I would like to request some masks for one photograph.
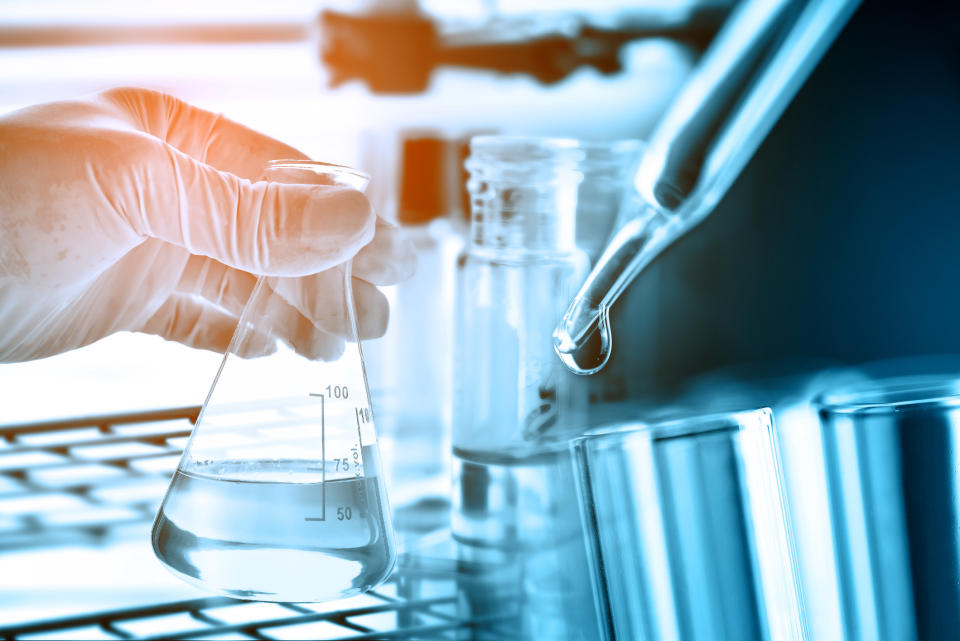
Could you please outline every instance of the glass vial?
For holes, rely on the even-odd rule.
[[[562,484],[569,471],[554,461],[565,435],[582,430],[587,402],[584,380],[567,373],[552,349],[551,331],[586,272],[587,258],[575,243],[577,197],[583,153],[578,141],[504,136],[473,137],[468,163],[472,216],[469,244],[458,261],[457,306],[454,377],[453,450],[455,457],[453,531],[460,541],[508,546],[538,542],[546,520],[555,516],[555,487]]]
[[[540,449],[538,444],[581,424],[586,400],[578,380],[567,375],[553,351],[551,336],[554,324],[587,271],[587,258],[575,243],[577,195],[582,176],[580,164],[584,154],[577,141],[499,136],[474,137],[467,163],[472,212],[469,244],[458,263],[458,276],[455,371],[454,453],[463,458],[523,459]]]
[[[587,406],[587,380],[569,373],[553,351],[552,330],[587,272],[588,258],[576,242],[577,211],[585,154],[582,143],[574,140],[497,136],[473,137],[468,162],[472,217],[468,246],[458,262],[453,429],[454,483],[453,535],[467,556],[479,550],[518,572],[523,603],[518,638],[592,639],[593,613],[590,604],[589,578],[567,442],[570,436],[584,431]]]

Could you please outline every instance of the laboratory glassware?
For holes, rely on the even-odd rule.
[[[578,496],[584,520],[597,609],[605,639],[640,641],[693,641],[701,638],[722,641],[776,640],[793,641],[806,636],[784,501],[772,413],[766,409],[679,418],[652,423],[632,422],[603,426],[572,442],[577,472]]]
[[[239,598],[269,601],[324,601],[367,591],[388,577],[396,560],[394,534],[382,474],[353,301],[350,260],[327,271],[318,278],[337,294],[328,301],[330,325],[323,329],[300,313],[290,287],[303,285],[295,279],[260,278],[254,287],[154,523],[152,541],[156,555],[176,576],[205,589]],[[368,176],[345,167],[308,161],[272,161],[264,171],[264,180],[365,188]]]
[[[537,521],[549,507],[552,482],[542,475],[553,467],[546,438],[565,429],[578,428],[585,419],[586,389],[582,380],[567,373],[552,352],[551,332],[566,300],[586,274],[587,258],[575,245],[577,192],[582,176],[583,149],[576,140],[499,136],[473,137],[468,162],[472,215],[468,244],[457,265],[454,375],[453,448],[455,459],[454,533],[462,538],[490,541],[502,539],[512,545],[519,534],[542,535],[542,527],[521,527],[519,520]]]
[[[466,166],[470,173],[468,188],[471,195],[472,219],[467,248],[458,261],[455,379],[454,453],[468,458],[480,455],[520,459],[538,451],[537,442],[559,425],[579,427],[586,405],[580,380],[567,375],[553,354],[550,335],[565,303],[565,294],[574,292],[586,272],[587,258],[575,244],[578,191],[583,175],[584,150],[577,140],[498,136],[474,136]]]
[[[449,525],[451,488],[450,483],[454,292],[455,263],[466,237],[466,221],[455,213],[460,183],[455,180],[464,171],[456,159],[467,141],[445,137],[435,130],[403,130],[393,135],[368,135],[371,139],[365,155],[373,166],[382,167],[390,193],[380,213],[399,224],[416,257],[417,269],[411,278],[382,290],[390,302],[390,322],[385,336],[364,344],[373,401],[378,409],[378,435],[394,513],[394,527],[404,544]],[[383,149],[400,148],[393,163]]]
[[[461,483],[454,493],[461,502],[454,512],[454,532],[468,539],[471,526],[480,539],[520,540],[542,532],[542,527],[520,526],[517,521],[526,518],[531,523],[555,501],[569,502],[560,487],[573,487],[567,464],[559,462],[557,451],[567,454],[566,439],[585,430],[589,395],[604,396],[598,388],[609,385],[617,371],[601,380],[588,380],[570,375],[554,355],[551,334],[568,296],[578,287],[593,257],[623,208],[626,216],[631,177],[644,147],[641,141],[628,139],[592,143],[571,139],[488,135],[473,137],[468,162],[472,217],[467,248],[458,261],[454,382],[453,449],[460,471],[454,476]]]
[[[591,265],[597,261],[612,233],[633,216],[632,180],[646,146],[642,141],[635,139],[622,139],[605,142],[592,142],[580,141],[580,147],[584,154],[580,167],[583,176],[578,186],[576,220],[576,245],[586,253]]]
[[[814,402],[821,424],[844,633],[844,638],[882,641],[955,638],[960,625],[960,507],[957,500],[960,481],[960,378],[914,376],[865,382],[821,394]]]
[[[654,129],[633,182],[644,205],[616,231],[600,258],[567,309],[554,334],[556,352],[571,371],[583,375],[602,370],[612,350],[609,310],[633,279],[669,245],[709,215],[726,192],[858,5],[860,0],[746,0],[733,10],[688,80]]]
[[[507,136],[474,136],[467,162],[472,219],[467,247],[458,259],[454,357],[453,458],[454,486],[451,527],[454,538],[465,549],[472,547],[503,557],[506,564],[521,569],[525,612],[551,612],[551,639],[593,638],[593,630],[581,633],[586,616],[592,626],[592,612],[582,607],[589,602],[589,583],[579,515],[573,497],[574,485],[567,438],[585,430],[589,380],[568,373],[553,353],[551,334],[565,303],[587,272],[588,258],[575,242],[580,188],[585,179],[585,144],[577,140]],[[524,616],[525,628],[515,632],[520,639],[538,639],[537,622]]]

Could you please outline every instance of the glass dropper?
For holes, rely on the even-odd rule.
[[[633,183],[641,201],[633,215],[614,235],[554,331],[555,350],[567,367],[576,374],[592,374],[602,369],[613,351],[608,311],[635,277],[670,244],[709,215],[735,179],[859,4],[859,0],[746,0],[734,10],[653,132]]]

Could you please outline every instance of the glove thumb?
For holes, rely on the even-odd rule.
[[[364,194],[349,188],[319,185],[289,184],[262,181],[252,182],[216,169],[161,143],[170,160],[159,178],[152,167],[140,168],[148,175],[135,179],[142,205],[128,214],[142,233],[184,247],[192,253],[208,256],[229,266],[259,275],[294,277],[317,273],[350,259],[374,237],[376,218]]]

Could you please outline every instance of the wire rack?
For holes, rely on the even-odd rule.
[[[403,553],[391,579],[375,591],[335,604],[256,603],[220,597],[161,603],[0,627],[0,638],[195,639],[510,639],[516,624],[518,601],[502,583],[491,589],[487,577],[498,569],[441,554]],[[147,412],[109,415],[0,427],[0,550],[8,554],[32,547],[81,542],[102,543],[131,532],[142,534],[153,518],[201,408],[193,406]],[[466,609],[474,614],[465,618],[465,592],[476,594],[478,586],[485,599],[480,609],[466,597]]]

